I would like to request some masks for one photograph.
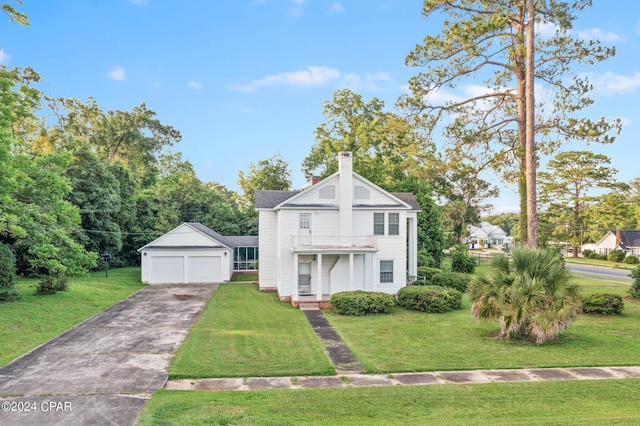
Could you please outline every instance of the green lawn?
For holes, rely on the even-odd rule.
[[[140,282],[140,268],[123,268],[121,269],[111,269],[107,279],[104,272],[91,273],[89,277],[71,279],[69,288],[65,291],[46,296],[37,296],[33,294],[37,280],[29,279],[18,279],[17,289],[20,297],[18,301],[0,304],[0,340],[0,365],[4,365],[12,360],[78,324],[84,320],[126,298],[145,286]]]
[[[301,311],[279,301],[275,293],[262,293],[255,284],[221,284],[212,297],[202,315],[172,361],[169,371],[170,378],[239,377],[301,375],[328,375],[336,373],[318,339]]]
[[[608,317],[581,316],[560,336],[559,340],[541,345],[511,341],[497,340],[491,337],[499,332],[498,321],[475,321],[470,314],[470,300],[465,296],[462,309],[444,314],[429,314],[414,312],[397,307],[388,315],[349,317],[327,311],[324,313],[369,373],[478,369],[574,366],[640,365],[640,301],[626,298],[624,315]],[[606,288],[607,292],[622,294],[628,286],[615,289]],[[583,281],[588,284],[603,284],[591,281]],[[603,288],[595,288],[602,293]]]
[[[621,380],[571,381],[516,383],[499,383],[468,385],[440,385],[323,389],[215,392],[207,391],[158,391],[144,408],[138,425],[183,425],[222,424],[281,425],[406,425],[410,424],[467,425],[529,425],[598,424],[607,425],[640,423],[640,410],[635,402],[640,399],[640,379]]]

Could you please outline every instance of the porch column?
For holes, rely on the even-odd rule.
[[[298,265],[299,261],[297,253],[294,253],[293,260],[293,279],[291,292],[292,300],[294,301],[298,301],[298,278],[299,280],[298,273]]]
[[[322,253],[318,253],[317,258],[317,270],[316,274],[317,278],[316,280],[317,284],[316,294],[316,298],[318,301],[322,300]]]
[[[354,258],[353,253],[349,253],[349,287],[350,291],[353,291],[354,271]]]
[[[408,243],[408,274],[412,276],[417,276],[417,217],[412,217],[408,219],[409,228]]]

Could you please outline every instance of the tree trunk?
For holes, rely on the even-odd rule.
[[[517,41],[516,56],[514,60],[516,64],[515,73],[518,88],[517,91],[518,95],[516,99],[518,122],[518,141],[516,152],[518,167],[518,182],[517,180],[519,199],[519,227],[520,245],[527,246],[528,237],[527,202],[527,184],[525,155],[526,151],[526,112],[527,110],[525,97],[526,89],[526,64],[525,31],[524,26],[519,26],[517,30]],[[524,18],[526,14],[525,8],[522,7],[519,12],[519,21],[524,23]]]
[[[535,102],[534,91],[535,87],[534,70],[535,65],[534,61],[535,13],[535,0],[528,0],[528,9],[526,31],[526,50],[527,60],[525,104],[526,102],[526,147],[525,156],[526,178],[527,208],[527,241],[526,246],[532,248],[537,248],[537,216],[536,171],[535,122]]]

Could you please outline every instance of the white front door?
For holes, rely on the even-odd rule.
[[[298,266],[298,294],[311,294],[311,263],[307,262],[301,263],[300,262]]]

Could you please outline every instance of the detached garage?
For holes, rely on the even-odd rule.
[[[185,223],[139,249],[141,256],[142,282],[149,284],[178,283],[212,283],[229,281],[233,272],[233,257],[235,245],[232,241],[199,223]]]

